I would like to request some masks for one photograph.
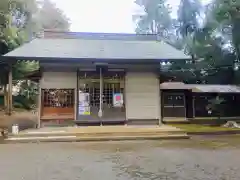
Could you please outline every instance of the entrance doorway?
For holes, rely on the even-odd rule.
[[[164,119],[164,120],[168,121],[171,120],[182,119],[186,119],[186,106],[185,97],[184,93],[180,93],[164,92],[162,96],[163,96],[162,102],[163,108],[162,115]]]
[[[125,111],[124,88],[125,90],[124,83],[124,76],[125,78],[124,72],[99,72],[95,71],[93,72],[80,72],[78,79],[79,83],[78,87],[78,117],[77,121],[80,123],[100,123],[111,124],[124,123],[126,118],[125,117]]]

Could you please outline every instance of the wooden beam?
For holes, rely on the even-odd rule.
[[[13,87],[12,80],[12,64],[9,65],[8,80],[8,86],[9,84],[8,89],[8,109],[7,113],[9,116],[12,115],[13,106],[12,95],[12,85]]]

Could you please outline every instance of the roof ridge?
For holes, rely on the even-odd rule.
[[[46,30],[40,33],[41,34],[40,38],[51,39],[51,38],[70,39],[88,39],[105,40],[103,39],[110,40],[138,40],[142,41],[146,40],[157,41],[157,35],[153,34],[144,34],[126,33],[110,33],[92,32],[73,32]]]
[[[120,34],[124,35],[128,35],[128,34],[133,35],[137,35],[152,36],[157,36],[157,34],[153,33],[155,34],[151,33],[118,33],[112,32],[114,33],[104,32],[95,32],[79,31],[67,31],[57,30],[45,29],[47,30],[43,30],[42,32],[47,33],[82,33],[97,34],[111,34],[122,35]]]

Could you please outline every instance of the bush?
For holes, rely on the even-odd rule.
[[[18,104],[16,105],[21,107],[18,108],[22,108],[27,110],[31,110],[31,109],[33,102],[26,97],[25,96],[17,95],[19,96],[15,96],[13,100],[14,100],[14,104]]]
[[[14,102],[13,105],[14,108],[25,109],[23,105],[22,104],[18,102]]]

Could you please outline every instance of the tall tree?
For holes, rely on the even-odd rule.
[[[56,7],[56,5],[49,0],[43,0],[41,4],[41,6],[37,15],[36,14],[36,19],[42,29],[48,29],[55,30],[68,31],[70,26],[69,20],[65,15],[60,9]]]
[[[205,7],[203,7],[199,0],[181,0],[180,2],[177,19],[172,19],[169,13],[169,7],[165,5],[165,1],[157,1],[139,0],[135,2],[143,8],[145,13],[139,17],[136,32],[139,33],[158,33],[158,27],[156,22],[163,24],[162,22],[170,22],[171,25],[167,24],[164,25],[165,31],[160,28],[162,32],[168,32],[163,34],[159,33],[162,37],[165,37],[164,41],[172,40],[170,44],[179,49],[184,49],[188,54],[192,56],[194,63],[182,61],[174,62],[169,67],[165,68],[168,75],[172,75],[176,79],[184,81],[188,83],[215,83],[226,84],[233,83],[234,75],[233,67],[234,57],[230,48],[225,48],[229,41],[226,34],[221,37],[216,29],[220,27],[221,30],[222,26],[220,21],[216,19],[216,14],[212,6],[207,6],[205,13],[204,11]],[[155,5],[159,3],[168,9],[168,13],[164,10],[157,7],[162,7],[159,5]],[[156,18],[161,14],[166,14],[161,18]]]
[[[195,47],[194,47],[196,44],[194,33],[196,33],[198,28],[199,28],[199,17],[201,13],[201,8],[202,8],[201,4],[199,0],[181,0],[180,3],[178,11],[178,18],[179,26],[178,30],[180,34],[183,39],[184,45],[185,43],[184,50],[187,52],[192,56],[192,60],[195,61],[195,56],[196,52],[195,51]]]
[[[231,39],[231,42],[234,48],[234,50],[236,54],[237,60],[240,61],[240,14],[240,1],[238,0],[214,0],[212,4],[212,11],[218,23],[221,28],[222,32],[222,34],[229,35],[230,35]]]
[[[23,38],[24,33],[24,29],[28,23],[30,18],[31,18],[31,13],[32,7],[27,6],[28,4],[32,4],[35,2],[32,0],[1,0],[0,5],[0,38],[1,42],[5,44],[9,49],[10,50],[18,46],[21,42]],[[4,53],[6,52],[2,52],[0,53]]]
[[[11,50],[12,50],[17,47],[22,43],[24,42],[24,30],[30,18],[31,14],[31,7],[30,9],[27,5],[27,3],[32,3],[35,1],[27,0],[1,0],[0,5],[0,45],[1,49],[0,50],[0,54],[4,54]],[[1,63],[0,66],[1,70],[0,71],[1,82],[4,81],[6,82],[6,66]]]
[[[161,37],[166,37],[170,28],[171,28],[172,22],[171,23],[170,9],[168,5],[166,5],[166,0],[136,0],[135,3],[139,5],[144,11],[144,13],[136,16],[137,22],[137,27],[136,32],[139,33],[144,33],[157,34]]]
[[[21,45],[21,44],[35,36],[38,31],[45,29],[64,30],[68,30],[70,25],[68,20],[62,12],[53,4],[50,1],[44,0],[43,4],[39,4],[37,0],[1,0],[0,3],[0,55],[8,52]],[[13,73],[13,79],[21,79],[27,72],[38,69],[38,64],[33,62],[33,63],[26,61],[27,62],[18,61],[14,64]],[[7,66],[0,60],[0,84],[6,84],[7,80],[6,71],[7,73]]]
[[[180,3],[178,11],[179,30],[180,33],[183,38],[184,36],[184,38],[190,34],[194,33],[199,27],[199,19],[198,17],[200,16],[202,8],[202,6],[199,0],[181,0]]]

